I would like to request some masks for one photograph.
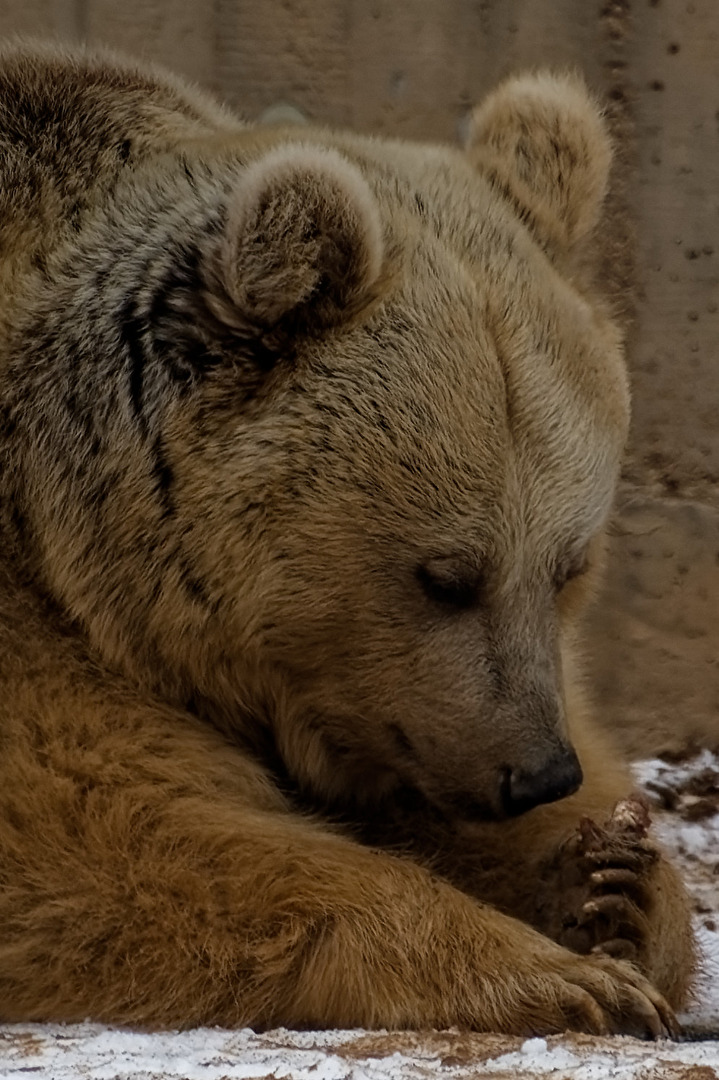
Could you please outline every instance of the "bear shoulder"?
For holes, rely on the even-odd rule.
[[[68,227],[77,232],[82,214],[105,197],[124,170],[181,145],[225,131],[237,134],[246,126],[207,94],[164,71],[129,60],[105,48],[81,50],[43,43],[28,42],[0,48],[0,248],[3,252],[2,283],[18,272],[13,255],[39,263]]]

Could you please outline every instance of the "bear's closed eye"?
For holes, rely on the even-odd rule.
[[[417,568],[417,577],[427,597],[433,602],[457,609],[468,609],[479,605],[484,584],[484,576],[482,570],[462,557],[452,556],[443,556],[428,559]]]

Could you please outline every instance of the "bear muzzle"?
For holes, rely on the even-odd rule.
[[[529,769],[519,768],[506,768],[500,787],[501,802],[506,815],[511,817],[520,815],[539,805],[560,800],[572,794],[578,790],[583,780],[583,773],[575,751],[570,745],[554,751],[552,755],[536,768]]]
[[[505,766],[495,772],[494,788],[489,790],[479,787],[473,790],[469,787],[440,794],[435,793],[431,801],[449,815],[465,822],[498,821],[521,815],[542,804],[560,800],[576,792],[582,784],[583,773],[574,749],[570,745],[558,747],[554,746],[552,751],[530,768]]]

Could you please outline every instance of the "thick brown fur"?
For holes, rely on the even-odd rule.
[[[378,140],[316,129],[251,129],[179,82],[106,54],[21,45],[0,57],[0,945],[0,1018],[97,1020],[163,1025],[463,1026],[508,1032],[671,1030],[691,974],[693,951],[684,891],[641,827],[612,808],[631,791],[622,765],[592,726],[579,689],[574,630],[597,568],[629,417],[620,336],[586,271],[612,153],[599,110],[578,79],[545,74],[510,80],[479,108],[467,151]]]

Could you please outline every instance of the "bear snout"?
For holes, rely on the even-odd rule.
[[[506,770],[501,792],[504,809],[508,816],[518,816],[541,804],[553,802],[569,796],[578,790],[583,780],[583,772],[575,751],[570,745],[557,750],[540,765],[533,769],[513,768]]]
[[[555,747],[542,757],[538,754],[531,767],[505,766],[495,773],[495,786],[492,792],[481,793],[481,788],[465,788],[444,793],[433,800],[452,816],[467,822],[496,821],[519,816],[539,805],[560,800],[576,792],[583,782],[583,771],[572,745]]]

